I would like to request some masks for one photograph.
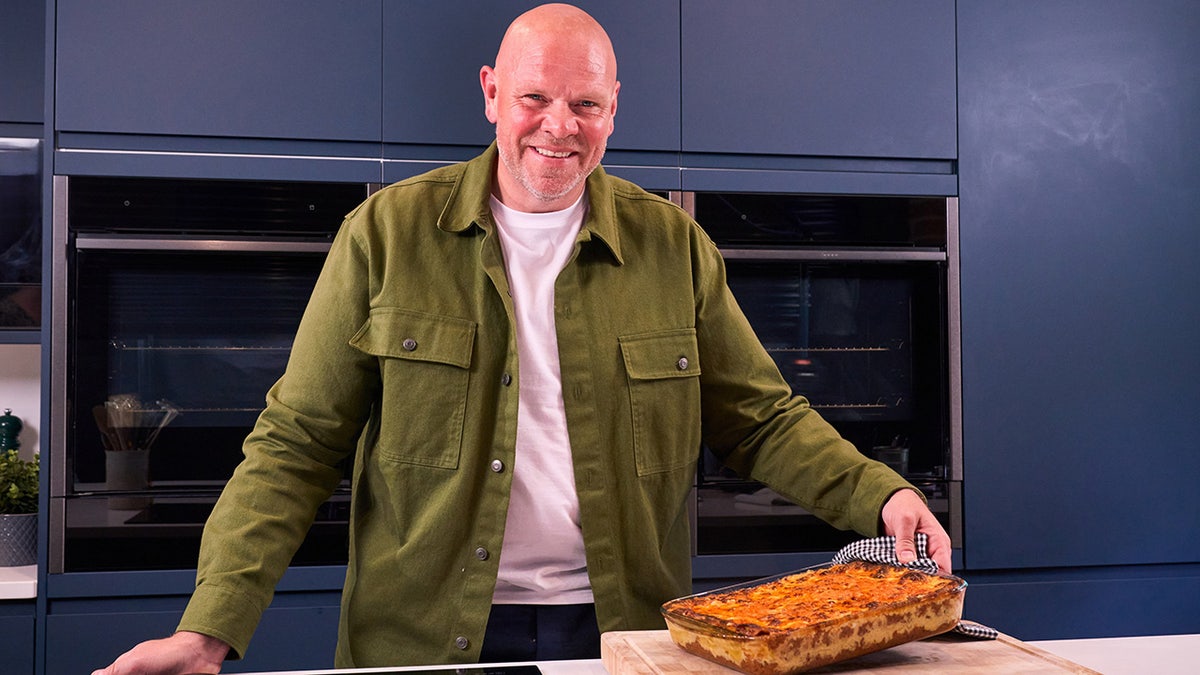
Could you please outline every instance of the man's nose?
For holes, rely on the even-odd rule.
[[[557,102],[547,110],[543,123],[543,128],[557,138],[575,135],[578,131],[578,121],[570,105],[564,102]]]

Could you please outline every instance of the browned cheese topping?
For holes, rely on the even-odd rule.
[[[871,610],[911,602],[917,598],[957,584],[956,580],[899,567],[865,562],[851,563],[802,572],[750,587],[680,599],[666,604],[666,611],[742,635],[754,636],[790,630]]]

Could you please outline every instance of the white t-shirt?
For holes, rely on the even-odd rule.
[[[593,602],[587,569],[563,400],[555,323],[554,283],[571,254],[587,208],[582,198],[566,210],[548,213],[527,213],[511,210],[493,197],[491,207],[501,241],[515,314],[519,365],[516,449],[511,493],[494,602],[504,604],[572,604]]]

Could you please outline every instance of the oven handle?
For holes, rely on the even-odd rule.
[[[948,259],[946,251],[935,249],[789,249],[774,248],[770,249],[747,248],[720,248],[721,255],[727,260],[757,260],[813,262],[944,262]]]
[[[224,238],[220,239],[176,237],[164,238],[112,235],[95,235],[79,234],[75,240],[75,249],[183,252],[257,252],[280,253],[328,253],[332,242],[304,239]]]

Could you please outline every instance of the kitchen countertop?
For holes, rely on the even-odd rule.
[[[1174,635],[1045,641],[1030,641],[1029,645],[1107,675],[1126,675],[1152,673],[1159,675],[1189,674],[1197,672],[1196,656],[1200,651],[1200,634]],[[522,664],[489,664],[485,666],[440,666],[347,670],[321,670],[280,672],[271,675],[349,675],[353,673],[418,673],[423,671],[456,670],[465,675],[503,673],[503,667]],[[601,661],[593,660],[540,662],[535,664],[544,675],[609,675]]]
[[[0,567],[0,600],[32,599],[37,597],[37,565],[28,566]]]
[[[1040,641],[1029,641],[1031,645],[1108,675],[1140,675],[1151,673],[1157,675],[1192,674],[1200,671],[1197,661],[1200,656],[1200,634],[1169,635]]]
[[[438,671],[449,671],[464,675],[504,675],[506,667],[514,675],[521,666],[535,665],[543,675],[609,675],[599,658],[594,660],[550,661],[532,663],[515,663],[430,666],[329,670],[286,671],[267,673],[261,673],[257,675],[326,675],[377,674],[422,673]],[[255,675],[250,672],[244,675]]]

